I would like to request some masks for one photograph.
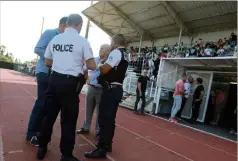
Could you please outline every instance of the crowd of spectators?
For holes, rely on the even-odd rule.
[[[217,41],[206,41],[206,42],[201,38],[197,40],[194,44],[190,45],[185,45],[182,41],[179,46],[177,42],[176,41],[175,45],[170,45],[166,44],[162,47],[145,47],[140,49],[140,51],[138,46],[132,47],[134,46],[131,46],[128,52],[128,58],[130,67],[134,69],[134,72],[139,73],[140,73],[142,69],[148,69],[149,71],[149,75],[154,75],[156,78],[158,70],[160,59],[161,57],[165,58],[188,57],[194,58],[192,57],[214,57],[229,56],[233,56],[236,50],[237,53],[237,35],[233,33],[232,32],[229,38],[220,39]]]

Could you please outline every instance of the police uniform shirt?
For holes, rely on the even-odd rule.
[[[78,76],[79,73],[83,74],[84,72],[83,71],[84,61],[88,60],[94,57],[93,56],[93,55],[91,47],[89,43],[86,39],[79,35],[78,31],[76,29],[70,28],[66,28],[64,33],[60,34],[53,38],[53,39],[49,44],[45,52],[45,58],[53,60],[52,69],[54,71],[63,74],[67,75]]]
[[[112,51],[111,51],[106,62],[104,62],[112,67],[112,68],[118,66],[118,65],[120,62],[122,57],[121,57],[122,55],[120,51],[121,50],[115,49]],[[121,83],[115,82],[110,83],[113,84],[117,84],[122,85]]]

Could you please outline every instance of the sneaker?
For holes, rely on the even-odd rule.
[[[27,137],[26,140],[28,143],[34,146],[39,146],[39,145],[38,141],[37,136],[33,136],[31,137]]]
[[[175,118],[171,118],[171,122],[176,123],[179,121]]]

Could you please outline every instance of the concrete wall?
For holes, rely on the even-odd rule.
[[[193,42],[194,42],[200,38],[201,38],[205,41],[214,41],[216,42],[220,38],[224,39],[226,37],[228,39],[231,33],[232,32],[237,33],[237,29],[233,29],[231,30],[221,31],[206,33],[202,33],[198,34],[194,37]],[[156,41],[154,45],[157,46],[164,46],[164,44],[173,45],[177,42],[178,42],[178,37],[171,37],[173,38],[160,39],[157,41]],[[181,42],[183,42],[185,44],[190,44],[190,40],[191,41],[189,37],[184,36],[181,38]],[[152,46],[152,42],[150,41],[143,41],[142,43],[142,47],[148,46],[148,47]],[[139,42],[133,42],[128,45],[128,47],[135,46],[139,46]]]

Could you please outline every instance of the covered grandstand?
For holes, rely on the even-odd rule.
[[[184,58],[187,52],[188,54],[191,48],[201,40],[213,42],[228,37],[232,32],[237,33],[237,1],[159,1],[108,1],[106,2],[99,2],[95,4],[83,11],[84,15],[109,35],[111,36],[117,33],[121,33],[126,37],[128,50],[132,46],[137,46],[139,55],[141,50],[149,46],[157,48],[153,52],[157,54],[164,50],[164,46],[171,48],[174,55],[173,58],[166,56],[167,58],[160,59],[160,66],[158,72],[158,79],[150,84],[147,90],[147,110],[156,115],[162,112],[169,113],[171,108],[164,108],[168,111],[162,111],[163,107],[168,107],[168,101],[172,102],[169,93],[173,93],[173,85],[183,72],[187,72],[189,75],[193,75],[195,78],[199,76],[205,80],[206,95],[203,104],[201,115],[199,119],[200,122],[205,122],[208,105],[208,101],[213,82],[228,83],[237,81],[237,39],[232,47],[226,50],[226,54],[218,55],[216,50],[211,57],[202,56],[202,58],[197,56]],[[133,64],[128,70],[128,75],[124,83],[125,96],[121,105],[125,107],[132,108],[135,100],[135,95],[137,76],[134,72]],[[183,117],[189,118],[191,113],[191,105],[187,104],[187,110],[183,113]],[[144,60],[135,62],[140,64],[144,68]]]

